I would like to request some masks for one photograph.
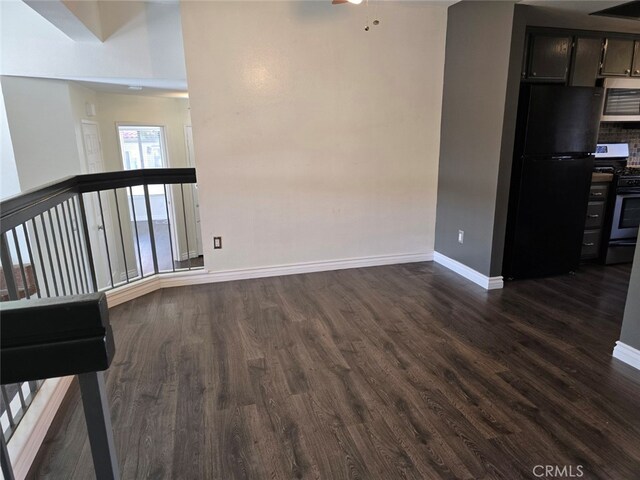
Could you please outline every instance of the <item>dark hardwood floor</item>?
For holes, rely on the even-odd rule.
[[[110,310],[118,351],[107,378],[118,455],[123,479],[291,479],[298,478],[351,479],[531,479],[535,465],[565,467],[583,478],[640,479],[640,372],[610,357],[619,333],[630,267],[586,267],[577,275],[509,283],[505,289],[488,292],[432,262],[165,289]],[[92,465],[81,407],[76,393],[66,414],[46,443],[33,478],[93,479]]]

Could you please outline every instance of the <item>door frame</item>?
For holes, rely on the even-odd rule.
[[[196,182],[191,190],[192,194],[192,199],[194,210],[194,220],[196,235],[196,256],[203,256],[204,253],[203,248],[203,243],[201,227],[199,205],[198,186]],[[184,130],[186,162],[188,167],[196,168],[195,161],[195,152],[193,145],[192,125],[184,124]],[[190,137],[193,150],[193,156],[189,149],[189,139]],[[192,131],[190,136],[187,131]]]
[[[101,258],[107,259],[104,234],[100,234],[99,226],[103,223],[101,218],[97,218],[99,213],[95,210],[97,201],[91,196],[89,206],[86,210],[87,219],[91,218],[92,224],[86,226],[90,229],[95,226],[97,231],[92,233],[96,234],[96,238],[92,239],[90,234],[88,241],[92,242],[92,247],[95,242],[93,240],[97,240],[98,246],[93,248],[97,248]],[[86,142],[85,143],[84,125],[90,125],[95,126],[97,131],[100,154],[101,173],[105,171],[103,144],[100,131],[100,124],[96,121],[81,119],[81,134],[83,153],[83,167],[87,173],[97,173],[95,172],[90,172]],[[111,284],[111,281],[116,282],[115,278],[109,279],[109,269],[113,270],[117,265],[106,266],[93,262],[96,269],[96,280],[99,284],[95,286],[97,290],[100,284],[105,284],[108,288]],[[109,202],[102,202],[102,215],[104,219],[103,231],[113,232],[113,223],[112,214]]]

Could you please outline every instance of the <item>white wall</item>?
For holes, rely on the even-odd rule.
[[[103,34],[108,37],[105,42],[75,42],[22,1],[0,1],[0,74],[57,78],[90,77],[185,80],[184,59],[179,7],[178,2],[103,2],[100,9]]]
[[[31,189],[64,177],[81,173],[81,161],[76,138],[68,83],[63,81],[12,77],[2,77],[1,80],[10,132],[21,190]]]
[[[2,88],[0,82],[0,200],[19,194],[21,192],[18,175],[8,123]],[[31,261],[29,257],[24,236],[24,232],[20,227],[16,231],[18,238],[18,245],[23,257],[22,259],[25,264]],[[11,256],[15,265],[18,262],[18,258],[13,237],[9,234],[7,240]]]
[[[182,2],[182,18],[200,194],[206,267],[212,271],[395,254],[427,253],[433,251],[446,18],[446,4],[406,3],[372,3],[368,8],[333,6],[328,2]],[[213,250],[210,243],[213,235],[223,235],[223,250]],[[381,23],[364,32],[367,13]]]
[[[9,129],[2,88],[0,83],[0,199],[6,198],[13,195],[20,193],[20,188],[14,154]]]

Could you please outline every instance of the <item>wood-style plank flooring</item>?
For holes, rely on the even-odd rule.
[[[123,479],[472,479],[531,479],[535,465],[556,465],[584,472],[581,478],[640,479],[640,372],[610,357],[619,333],[630,267],[586,267],[576,275],[509,283],[504,290],[486,291],[432,262],[164,289],[110,310],[118,352],[107,377],[117,451]],[[94,475],[78,392],[47,442],[32,477],[58,479],[91,479]]]

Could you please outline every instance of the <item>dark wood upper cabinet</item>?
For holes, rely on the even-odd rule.
[[[531,35],[530,40],[530,48],[525,77],[531,80],[554,81],[565,82],[567,79],[571,54],[572,36]]]
[[[633,58],[632,76],[640,76],[640,41],[635,41],[634,57]]]
[[[634,50],[634,41],[629,39],[607,38],[605,45],[605,49],[601,74],[604,76],[628,76],[631,74]]]
[[[600,63],[602,54],[603,42],[602,38],[579,37],[575,39],[574,60],[573,67],[571,71],[569,86],[583,86],[592,87],[596,85],[596,79],[600,70]]]
[[[591,87],[602,85],[603,77],[640,77],[640,35],[611,32],[571,30],[535,27],[527,31],[526,49],[523,56],[521,78],[526,83],[553,83],[571,86],[582,86]]]

